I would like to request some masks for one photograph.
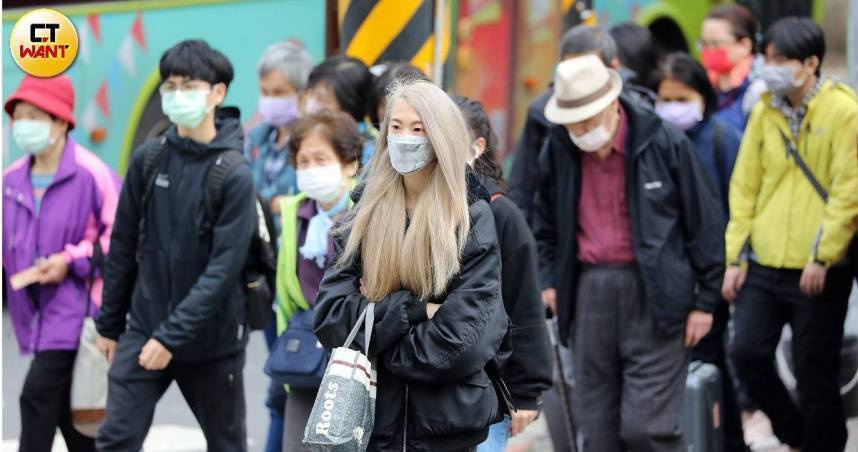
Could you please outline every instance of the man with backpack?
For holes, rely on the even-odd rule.
[[[153,417],[155,405],[174,379],[201,425],[210,451],[246,451],[245,406],[243,384],[244,351],[248,340],[247,302],[256,284],[247,281],[248,250],[260,225],[251,172],[241,157],[242,133],[237,108],[220,108],[233,75],[232,65],[223,54],[197,39],[181,42],[165,52],[160,61],[162,109],[173,125],[161,138],[145,143],[133,156],[120,197],[104,279],[103,301],[97,323],[98,345],[110,362],[107,417],[95,443],[99,451],[140,451]]]
[[[786,445],[804,451],[843,451],[848,436],[839,391],[838,376],[844,321],[853,279],[844,258],[854,235],[858,212],[858,104],[855,93],[845,85],[819,77],[825,50],[824,32],[812,19],[787,17],[770,27],[763,45],[767,64],[759,73],[771,92],[764,94],[750,115],[730,184],[729,196],[730,220],[726,233],[727,266],[722,291],[724,298],[734,302],[734,336],[730,351],[739,377],[752,400],[770,418],[775,435]],[[776,372],[773,359],[783,326],[788,323],[792,329],[793,356],[799,403],[795,404]]]

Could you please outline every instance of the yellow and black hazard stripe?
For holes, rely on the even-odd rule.
[[[434,48],[435,44],[434,29],[435,0],[339,0],[338,6],[340,29],[340,48],[345,49],[345,53],[361,60],[369,66],[386,61],[408,61],[429,74],[434,58]],[[444,23],[442,60],[446,60],[450,45],[449,1]]]

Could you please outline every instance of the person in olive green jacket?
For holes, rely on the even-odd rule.
[[[735,334],[731,350],[737,373],[754,402],[768,415],[778,438],[792,448],[804,451],[843,451],[847,436],[837,380],[845,314],[852,284],[850,270],[844,261],[855,232],[858,209],[858,99],[853,91],[842,84],[820,78],[820,68],[826,47],[822,29],[810,19],[789,17],[771,26],[764,44],[766,63],[760,74],[771,91],[753,108],[730,183],[730,220],[726,234],[727,268],[722,289],[723,296],[734,303]],[[800,404],[794,403],[774,369],[774,352],[785,324],[792,328],[793,358]],[[818,190],[789,150],[792,145],[819,185]]]
[[[278,335],[282,334],[292,322],[303,322],[311,329],[314,315],[313,309],[321,280],[333,254],[331,229],[351,205],[349,194],[354,184],[363,145],[354,120],[346,114],[322,111],[301,119],[295,124],[289,142],[292,163],[296,169],[299,194],[286,197],[281,201],[281,216],[282,226],[276,279],[278,299],[276,314]],[[306,451],[302,443],[304,430],[314,403],[318,387],[299,387],[292,385],[289,389],[284,416],[283,451]],[[308,356],[295,356],[291,359],[307,360]]]

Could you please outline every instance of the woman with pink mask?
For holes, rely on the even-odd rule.
[[[748,8],[735,4],[721,5],[712,10],[703,21],[701,37],[699,44],[702,63],[718,96],[718,116],[743,132],[751,109],[765,89],[765,84],[760,81],[755,81],[752,76],[755,65],[756,46],[756,21]]]

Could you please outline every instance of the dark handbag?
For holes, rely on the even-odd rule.
[[[265,373],[276,382],[298,388],[318,388],[321,383],[329,356],[328,352],[318,341],[313,330],[314,309],[297,311],[289,320],[287,329],[278,337],[273,345],[265,367]]]
[[[828,200],[828,193],[823,187],[799,154],[792,141],[785,135],[783,131],[779,129],[782,138],[788,153],[793,159],[808,181],[825,204]],[[854,236],[849,246],[845,258],[845,264],[850,265],[855,273],[855,276],[858,277],[858,236]]]

